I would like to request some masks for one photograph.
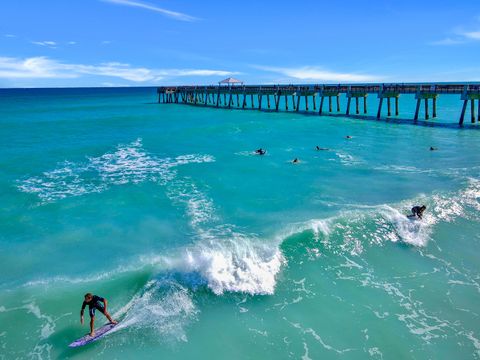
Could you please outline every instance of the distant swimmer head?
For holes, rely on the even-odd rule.
[[[352,139],[352,136],[348,135],[344,138],[348,139]]]
[[[296,158],[291,162],[295,164],[300,162],[301,161],[297,158]]]
[[[255,153],[260,155],[264,155],[266,152],[267,151],[261,148],[260,148],[256,150]]]
[[[435,147],[434,147],[431,146],[430,149],[430,151],[434,151],[439,149]]]

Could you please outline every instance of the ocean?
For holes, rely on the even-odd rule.
[[[0,89],[0,359],[407,359],[480,359],[480,133],[478,125],[457,128],[461,105],[459,95],[440,96],[438,103],[438,119],[413,125],[407,120],[374,121],[377,99],[370,95],[368,118],[308,115],[300,113],[231,110],[157,103],[156,88],[102,88],[94,89]],[[72,349],[67,345],[88,332],[88,325],[80,325],[79,314],[84,294],[90,292],[108,298],[110,313],[121,323],[103,339],[84,347]],[[400,119],[412,119],[415,106],[413,95],[400,97]],[[424,204],[427,208],[422,221],[407,219],[411,206]],[[262,157],[253,153],[259,147],[268,151]],[[98,313],[96,325],[106,322]],[[316,151],[316,145],[329,150]]]

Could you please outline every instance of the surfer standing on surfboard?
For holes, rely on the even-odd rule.
[[[84,311],[86,306],[89,305],[90,325],[90,336],[94,337],[95,333],[94,328],[95,315],[95,311],[98,310],[105,315],[108,320],[113,324],[117,324],[117,321],[113,320],[110,315],[107,311],[107,303],[108,303],[106,299],[90,293],[85,294],[80,314],[80,319],[82,326],[84,322]],[[99,303],[103,301],[103,306]]]
[[[417,218],[422,219],[423,212],[426,210],[426,206],[424,205],[420,206],[414,206],[411,210],[412,214],[407,216],[407,217],[412,218],[419,217]]]

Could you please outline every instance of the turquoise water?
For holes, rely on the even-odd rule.
[[[61,89],[53,90],[3,90],[0,94],[0,184],[1,188],[0,237],[0,358],[150,359],[285,359],[480,358],[480,267],[480,133],[477,128],[460,129],[447,126],[416,126],[404,123],[284,113],[216,109],[170,104],[156,105],[155,89]],[[97,343],[78,349],[68,349],[68,344],[88,331],[79,322],[79,312],[85,291],[107,297],[111,313],[122,322],[115,331]],[[442,96],[439,101],[439,123],[457,123],[461,104],[457,96]],[[404,216],[415,204],[427,205],[424,221],[411,221]],[[411,118],[414,110],[414,97],[403,96],[400,101],[402,118]],[[268,150],[264,157],[251,154],[259,146]],[[369,114],[375,114],[376,98],[369,99]],[[316,144],[331,150],[314,151]],[[301,162],[295,166],[290,161],[297,156]]]

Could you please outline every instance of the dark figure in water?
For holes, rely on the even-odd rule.
[[[329,150],[328,148],[324,148],[322,147],[316,146],[316,150],[318,151],[322,151]]]
[[[261,148],[259,149],[258,149],[254,152],[259,155],[264,155],[266,152],[267,151]]]
[[[352,136],[348,135],[344,138],[348,139],[352,139]]]
[[[297,164],[300,162],[298,158],[295,158],[292,162],[292,163]]]
[[[407,216],[410,218],[415,217],[417,217],[420,219],[422,219],[423,212],[426,210],[426,206],[424,205],[420,206],[415,206],[411,209],[412,213],[413,214]]]
[[[430,151],[438,150],[438,148],[434,147],[430,147]]]

